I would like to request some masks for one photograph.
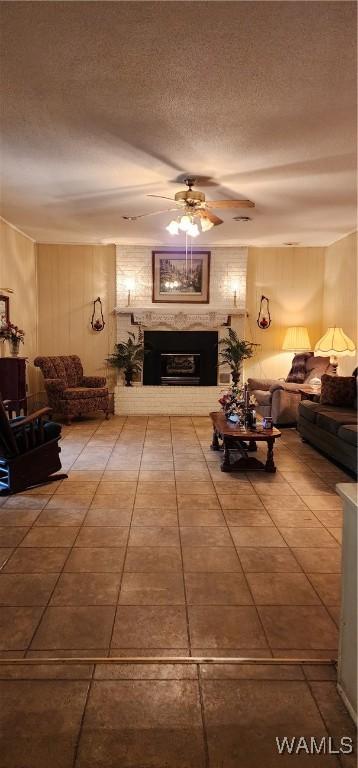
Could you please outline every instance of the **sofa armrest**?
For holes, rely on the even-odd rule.
[[[289,392],[298,394],[299,392],[299,384],[291,382],[280,381],[276,381],[271,385],[270,390],[272,393],[277,390],[283,390]]]
[[[48,393],[59,393],[64,391],[65,387],[65,385],[62,379],[44,379],[45,388]]]
[[[258,390],[265,391],[271,390],[274,385],[280,386],[285,383],[284,380],[274,379],[260,379],[248,378],[247,383],[248,383],[248,387],[250,391]]]
[[[290,383],[282,387],[278,387],[274,389],[271,395],[272,399],[271,404],[271,414],[274,424],[277,425],[292,424],[297,423],[298,413],[298,409],[300,401],[300,395],[296,385]]]
[[[106,378],[102,377],[88,376],[84,376],[81,381],[81,386],[92,388],[104,387],[106,384]]]

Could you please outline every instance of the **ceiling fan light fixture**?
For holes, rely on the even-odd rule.
[[[187,230],[187,234],[191,237],[197,237],[200,233],[198,226],[196,223],[191,223],[188,229]]]
[[[177,220],[173,220],[166,226],[166,230],[172,235],[178,235],[179,233],[179,224]]]
[[[209,231],[215,225],[207,218],[203,217],[202,219],[201,217],[201,228],[203,232]]]
[[[183,215],[180,220],[179,225],[178,225],[180,230],[184,232],[187,232],[192,224],[191,217],[187,215]]]

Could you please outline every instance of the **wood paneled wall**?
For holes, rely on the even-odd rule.
[[[344,332],[357,344],[357,247],[358,243],[357,233],[353,233],[331,245],[326,249],[325,260],[323,313],[323,332],[330,326],[337,326],[342,327]],[[350,375],[357,364],[357,357],[346,357],[340,359],[338,372],[342,375]]]
[[[282,352],[281,348],[286,327],[290,325],[307,325],[312,346],[330,323],[342,325],[348,335],[356,340],[356,236],[352,235],[327,248],[248,248],[247,307],[249,314],[245,336],[261,345],[260,349],[253,359],[245,365],[246,376],[285,377],[290,367],[293,354]],[[110,374],[110,384],[114,383],[114,372],[106,370],[104,361],[116,341],[116,322],[111,312],[115,304],[115,246],[46,245],[42,244],[38,246],[38,315],[39,321],[38,354],[80,354],[87,374]],[[36,314],[36,275],[34,261],[34,245],[23,237],[25,243],[19,247],[24,268],[17,266],[18,276],[12,280],[19,285],[18,294],[19,306],[26,302],[21,312],[31,314],[22,321],[29,332],[27,354],[32,354]],[[97,334],[90,329],[90,321],[93,301],[99,294],[102,298],[106,323],[105,331]],[[261,331],[256,324],[261,293],[269,297],[273,324],[267,331]],[[343,374],[351,372],[354,360],[349,358],[342,361],[340,368]],[[11,229],[5,250],[14,249],[18,235]],[[15,318],[15,303],[12,314]]]
[[[37,297],[36,250],[36,244],[2,219],[0,219],[0,288],[9,288],[13,290],[14,294],[3,294],[9,295],[10,303],[10,320],[25,331],[25,342],[20,349],[20,355],[28,357],[27,370],[27,380],[29,393],[37,392],[39,379],[38,372],[33,365],[33,360],[36,355],[37,349],[38,316]],[[0,342],[0,356],[9,356],[8,344]]]
[[[325,249],[313,247],[301,248],[283,247],[281,248],[249,248],[247,280],[247,310],[249,314],[246,330],[246,338],[260,344],[257,353],[245,366],[246,375],[260,378],[285,377],[290,369],[293,353],[282,352],[282,343],[287,326],[303,325],[308,327],[312,348],[321,334],[322,324],[323,290]],[[260,330],[256,322],[262,293],[269,298],[272,324],[268,330]]]
[[[38,350],[41,355],[57,355],[78,354],[81,358],[86,375],[109,375],[111,385],[113,381],[112,371],[107,371],[105,361],[115,342],[115,318],[112,312],[115,305],[115,247],[94,245],[56,245],[38,244],[39,335]],[[94,301],[99,295],[102,301],[106,326],[102,332],[93,332],[90,324]]]

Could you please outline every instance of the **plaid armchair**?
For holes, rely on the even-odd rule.
[[[40,368],[44,377],[44,382],[49,404],[55,413],[63,416],[69,424],[73,417],[84,415],[98,411],[103,410],[107,420],[109,416],[109,394],[106,385],[106,379],[102,377],[87,377],[83,375],[83,368],[79,357],[75,355],[70,356],[36,357],[34,361],[35,366]]]

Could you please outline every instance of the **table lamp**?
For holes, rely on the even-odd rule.
[[[350,356],[355,356],[356,348],[354,342],[344,333],[342,328],[334,326],[335,327],[329,327],[325,334],[318,341],[315,346],[315,354],[326,356],[330,355],[330,363],[334,369],[334,375],[337,375],[338,359],[339,357]]]
[[[282,347],[282,350],[287,351],[302,352],[311,350],[311,344],[308,333],[307,328],[302,326],[296,326],[292,327],[288,327],[286,331]]]

